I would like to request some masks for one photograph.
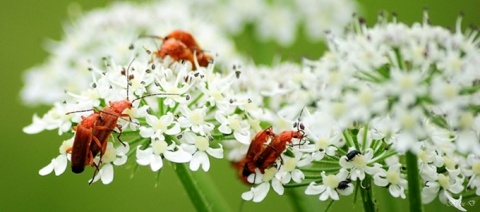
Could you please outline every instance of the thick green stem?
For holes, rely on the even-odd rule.
[[[373,197],[372,179],[371,178],[368,174],[363,181],[361,183],[363,188],[360,188],[362,199],[364,210],[366,212],[372,212],[376,211],[375,207],[375,203]]]
[[[406,154],[407,175],[408,185],[408,193],[410,205],[410,211],[413,211],[422,212],[423,210],[422,200],[420,187],[419,174],[418,164],[416,155],[409,151]]]
[[[191,201],[195,207],[197,211],[232,211],[227,204],[223,197],[217,189],[215,185],[208,175],[208,174],[202,171],[193,172],[188,169],[188,165],[184,163],[180,164],[181,163],[172,165],[186,191]]]

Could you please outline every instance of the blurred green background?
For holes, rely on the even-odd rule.
[[[49,163],[52,158],[57,156],[59,144],[67,137],[59,137],[55,131],[42,132],[36,135],[24,135],[21,128],[31,123],[33,113],[42,114],[49,108],[45,107],[26,107],[20,102],[19,91],[22,86],[21,75],[26,69],[43,62],[47,55],[42,46],[47,39],[59,40],[62,34],[62,24],[68,23],[67,8],[73,1],[47,0],[20,0],[16,1],[2,1],[0,9],[0,56],[2,72],[0,79],[2,99],[7,101],[1,106],[1,126],[0,159],[2,163],[0,171],[0,211],[103,211],[162,210],[171,211],[176,210],[195,211],[187,195],[172,169],[168,165],[163,169],[156,188],[156,174],[146,167],[140,167],[132,180],[130,176],[133,170],[122,168],[116,169],[113,183],[106,186],[100,183],[88,186],[87,181],[93,173],[93,168],[80,175],[73,175],[68,168],[63,175],[57,177],[51,174],[42,178],[38,173],[39,169]],[[422,20],[423,7],[429,7],[431,23],[454,28],[456,19],[460,11],[465,14],[463,26],[480,24],[480,0],[458,1],[445,0],[427,1],[401,1],[363,0],[359,2],[363,9],[362,16],[366,18],[368,23],[374,23],[379,11],[384,10],[397,13],[399,20],[409,23]],[[253,33],[247,32],[235,39],[244,46],[242,50],[254,56],[257,62],[269,64],[273,57],[263,55],[279,54],[283,58],[297,61],[304,56],[318,58],[322,52],[314,48],[302,38],[291,48],[281,48],[271,43],[251,43]],[[240,194],[249,189],[240,183],[227,162],[212,159],[211,176],[233,210],[239,209],[241,202]],[[292,210],[286,195],[280,197],[270,191],[270,195],[260,204],[249,202],[243,203],[243,211],[270,211],[277,210],[288,211]],[[392,207],[398,211],[406,210],[408,203],[405,199],[386,204],[382,200],[382,191],[376,191],[380,210],[385,212],[385,207]],[[106,6],[108,2],[93,0],[84,0],[78,3],[85,11]],[[347,198],[333,205],[333,210],[350,209],[352,198]],[[454,211],[452,207],[443,206],[437,203],[427,207],[427,211],[450,209]],[[266,51],[260,52],[252,51],[255,45],[265,46]],[[312,211],[323,211],[325,204],[318,202],[318,208],[312,208]],[[470,210],[480,207],[478,200],[476,207],[465,206]],[[358,203],[353,210],[362,210],[362,206]],[[323,47],[320,43],[313,47]],[[312,199],[319,198],[313,195]]]

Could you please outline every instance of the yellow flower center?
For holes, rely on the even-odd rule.
[[[209,147],[209,142],[207,138],[201,136],[197,136],[195,141],[195,145],[199,150],[200,151],[206,151]]]
[[[472,166],[472,170],[475,175],[479,175],[480,173],[480,161],[476,161]]]
[[[390,169],[387,173],[386,177],[387,181],[391,183],[391,184],[398,185],[400,182],[401,178],[398,172],[394,171],[390,171]]]
[[[166,151],[167,151],[168,144],[164,141],[154,141],[152,144],[152,148],[154,153],[158,155],[162,154]]]
[[[443,174],[439,174],[438,179],[439,184],[445,189],[449,189],[450,185],[450,182],[449,177],[448,177]]]
[[[340,182],[340,180],[334,175],[330,175],[326,176],[323,180],[324,185],[329,187],[332,188],[336,188]]]

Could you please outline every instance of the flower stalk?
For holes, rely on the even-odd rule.
[[[419,180],[418,160],[416,155],[410,151],[406,153],[407,178],[408,182],[408,194],[410,206],[410,211],[415,211],[422,212],[423,210],[421,191],[421,188]]]
[[[359,187],[362,198],[363,207],[365,212],[373,212],[377,211],[375,204],[375,201],[373,197],[373,188],[372,181],[371,177],[367,176],[360,184],[362,184],[360,188]]]

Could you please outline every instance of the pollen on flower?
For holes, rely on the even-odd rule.
[[[400,182],[402,178],[400,177],[400,173],[395,170],[396,171],[392,170],[388,170],[387,173],[386,177],[387,181],[395,185],[398,185]]]
[[[117,154],[117,150],[114,148],[112,143],[108,143],[105,153],[103,156],[102,161],[104,163],[108,163],[113,162],[116,158]]]
[[[230,128],[231,128],[235,131],[240,131],[241,129],[241,124],[239,118],[235,116],[230,116],[226,119],[228,119],[228,121]]]
[[[463,62],[458,56],[449,56],[447,60],[447,65],[450,66],[446,68],[450,70],[451,70],[455,72],[460,72],[462,70]]]
[[[190,116],[190,120],[192,123],[192,124],[196,125],[200,125],[204,123],[204,117],[201,111],[202,110],[195,110],[191,112]]]
[[[443,95],[446,99],[455,99],[453,98],[457,97],[458,92],[456,88],[452,85],[451,84],[447,84],[443,87],[442,91]]]
[[[158,130],[162,130],[160,131],[164,132],[168,130],[168,124],[164,121],[161,119],[159,119],[155,121],[152,126],[154,128],[152,129]]]
[[[373,99],[373,92],[372,94],[371,90],[364,89],[360,92],[359,96],[360,102],[364,105],[370,105],[373,101],[374,97]]]
[[[420,160],[425,163],[428,163],[429,161],[428,157],[427,152],[423,150],[419,150],[417,154],[417,155],[419,159]]]
[[[449,189],[450,187],[450,182],[449,177],[444,175],[445,174],[438,174],[438,181],[441,186],[445,189]]]
[[[401,124],[403,128],[409,130],[413,129],[416,125],[416,119],[412,114],[404,113],[400,119]]]
[[[157,140],[152,143],[152,148],[154,153],[158,155],[165,153],[167,151],[168,145],[165,141],[161,141]]]
[[[284,162],[283,167],[286,172],[290,172],[296,169],[298,163],[297,159],[288,157],[287,156],[284,160]]]
[[[459,124],[463,129],[470,129],[474,123],[474,120],[475,118],[472,113],[468,112],[464,112],[460,115]]]
[[[206,151],[209,147],[209,142],[207,138],[202,136],[196,136],[195,142],[195,146],[201,151]]]
[[[339,71],[333,71],[327,76],[329,76],[328,79],[328,84],[335,85],[342,83],[343,78],[343,74]]]
[[[315,146],[315,147],[318,151],[318,149],[325,149],[331,144],[328,138],[326,137],[321,137],[316,141]]]
[[[358,155],[350,162],[356,167],[362,169],[366,167],[367,167],[367,161],[366,161],[364,156],[362,155]]]
[[[445,156],[443,157],[444,161],[444,164],[447,169],[451,169],[451,170],[455,169],[455,163],[451,157]]]
[[[410,90],[417,86],[416,81],[416,80],[412,78],[413,77],[407,74],[405,74],[400,77],[399,82],[400,89],[405,90]]]
[[[210,93],[210,94],[217,102],[223,100],[224,98],[223,94],[222,93],[222,92],[217,89],[211,89],[209,93]]]
[[[324,185],[327,186],[331,188],[335,188],[339,185],[340,181],[338,177],[334,175],[328,175],[324,177],[323,182]]]
[[[267,182],[271,180],[275,177],[276,172],[277,174],[277,169],[276,167],[272,167],[270,168],[265,170],[265,174],[264,172],[262,179],[265,182]]]
[[[332,105],[333,109],[332,107],[332,112],[334,117],[342,117],[344,114],[346,110],[346,105],[344,103],[340,102],[337,102]]]
[[[475,175],[480,175],[480,161],[477,160],[472,166],[472,170]]]

